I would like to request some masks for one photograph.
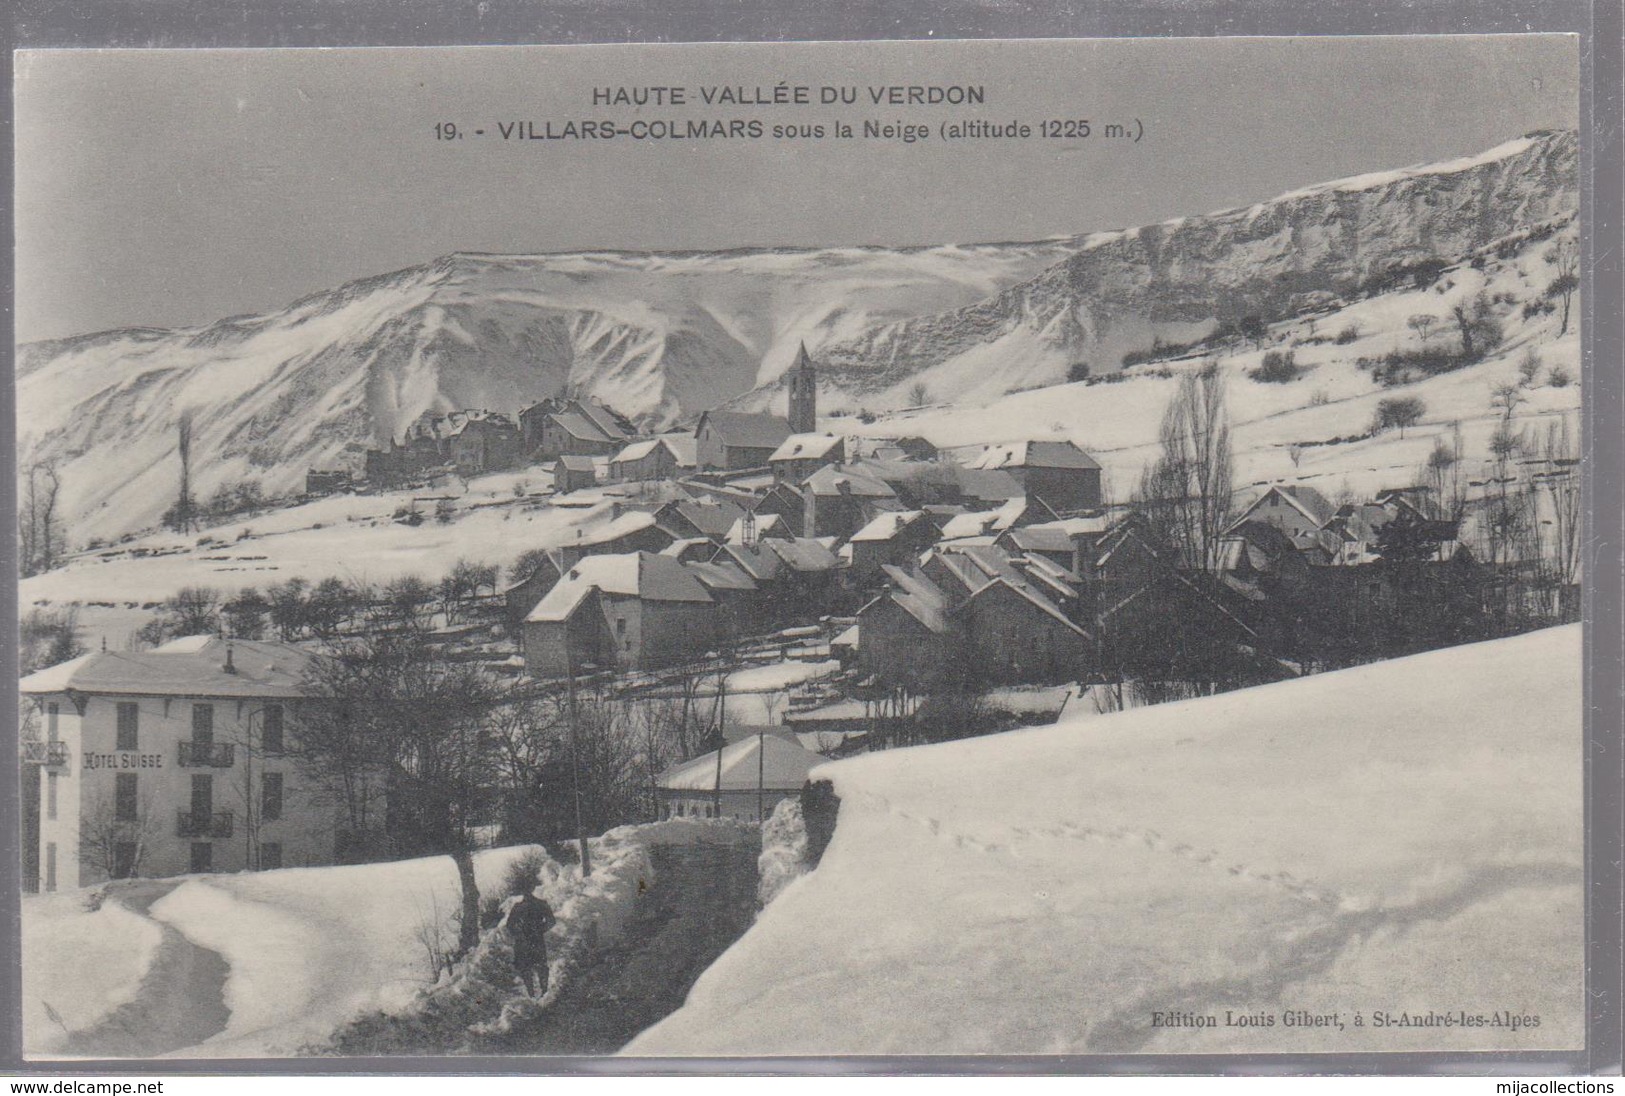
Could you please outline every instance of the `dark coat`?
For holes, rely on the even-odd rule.
[[[545,959],[546,951],[545,936],[556,922],[556,917],[548,903],[533,894],[528,894],[510,909],[504,924],[513,943],[516,961],[525,957],[541,956]]]

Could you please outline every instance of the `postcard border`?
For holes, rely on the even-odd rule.
[[[1572,33],[1581,39],[1582,252],[1587,278],[1582,304],[1587,533],[1586,596],[1587,1046],[1576,1052],[921,1057],[607,1058],[389,1058],[71,1063],[71,1073],[246,1073],[759,1074],[1044,1074],[1135,1073],[1292,1074],[1299,1073],[1531,1075],[1619,1073],[1621,1067],[1625,954],[1621,938],[1622,850],[1625,846],[1625,698],[1625,385],[1621,301],[1621,14],[1617,4],[1567,0],[1428,0],[1407,4],[1370,0],[1325,7],[1305,0],[1189,0],[1177,9],[1120,6],[1106,0],[1020,11],[992,1],[897,0],[883,7],[850,1],[813,8],[785,0],[698,0],[675,12],[652,0],[594,5],[260,0],[220,7],[209,0],[132,0],[77,9],[47,0],[20,0],[7,13],[6,79],[0,85],[5,125],[11,127],[12,48],[414,46],[639,42],[938,40],[953,38],[1196,37],[1375,34]],[[0,996],[10,1013],[0,1038],[0,1059],[14,1072],[65,1072],[63,1062],[27,1062],[21,1058],[20,977],[20,868],[17,826],[0,829],[0,936]],[[17,656],[15,476],[0,477],[5,529],[0,554],[9,570],[3,649],[14,682]],[[14,446],[15,401],[10,370],[0,388],[0,429]],[[0,156],[0,190],[13,208],[13,147],[9,140]],[[6,216],[4,286],[7,301],[15,284],[11,216]],[[16,819],[20,795],[14,781],[0,781],[0,810]],[[14,348],[10,307],[0,310],[0,346]],[[9,715],[1,748],[16,750],[16,720]]]

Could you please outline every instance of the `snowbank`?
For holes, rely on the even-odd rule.
[[[1053,1053],[1577,1048],[1582,1040],[1581,630],[1566,627],[1213,697],[968,741],[873,754],[820,767],[842,799],[837,831],[816,872],[781,893],[749,932],[698,981],[683,1008],[632,1042],[626,1054]],[[1539,1027],[1377,1027],[1373,1014],[1428,1011],[1539,1018]],[[1295,1025],[1299,1010],[1338,1017],[1342,1027]],[[1226,1026],[1227,1013],[1270,1016],[1273,1026]],[[1215,1028],[1167,1024],[1168,1014],[1215,1018]]]
[[[224,995],[232,1014],[225,1030],[201,1044],[175,1053],[175,1057],[251,1057],[289,1054],[322,1041],[346,1019],[365,1011],[409,1006],[430,980],[419,928],[430,923],[446,924],[460,906],[456,868],[448,856],[398,862],[198,877],[187,880],[151,908],[152,916],[225,957],[230,969]],[[496,892],[508,864],[532,846],[489,850],[475,855],[476,877],[482,893]]]
[[[46,1056],[59,1049],[69,1033],[90,1029],[121,1005],[132,1001],[159,948],[163,932],[152,922],[112,902],[93,910],[86,908],[90,892],[77,891],[46,895],[25,895],[21,903],[21,997],[25,1055]]]
[[[758,901],[764,909],[789,885],[807,873],[807,834],[799,798],[788,798],[780,801],[762,829],[762,849],[758,861]]]

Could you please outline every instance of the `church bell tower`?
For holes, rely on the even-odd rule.
[[[796,360],[787,376],[788,388],[788,422],[793,433],[811,433],[816,431],[817,407],[817,372],[803,341]]]

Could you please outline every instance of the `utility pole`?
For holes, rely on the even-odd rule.
[[[726,743],[725,730],[728,665],[728,658],[724,655],[719,676],[719,698],[716,740],[717,745],[714,792],[714,817],[720,819],[722,815],[721,783],[722,777],[722,754]]]
[[[765,727],[759,727],[758,734],[758,786],[757,797],[758,819],[759,825],[765,824],[764,808],[765,796]]]
[[[576,681],[576,665],[573,651],[567,650],[568,673],[567,678],[568,717],[575,827],[577,836],[583,879],[591,875],[591,862],[588,840],[583,826],[580,778],[580,759]],[[566,636],[567,646],[570,639]]]

